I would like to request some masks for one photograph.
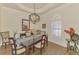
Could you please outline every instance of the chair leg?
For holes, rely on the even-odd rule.
[[[47,47],[48,45],[48,40],[46,38],[45,43]]]
[[[33,54],[35,51],[35,47],[33,45]]]
[[[40,50],[40,55],[42,55],[42,47]]]
[[[24,48],[26,49],[26,52],[25,52],[27,56],[28,52],[28,47]]]
[[[7,45],[5,42],[5,49]]]
[[[27,52],[27,48],[25,46],[25,56]]]
[[[33,48],[29,47],[28,54],[30,54],[32,49]]]
[[[2,48],[4,46],[2,41]]]
[[[48,39],[46,44],[47,44],[48,47]]]
[[[26,54],[29,55],[30,54],[30,50],[29,47],[26,47]]]

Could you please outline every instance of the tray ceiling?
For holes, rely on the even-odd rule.
[[[34,11],[34,5],[33,7],[34,3],[2,3],[1,5],[5,7],[6,7],[19,10],[22,11],[30,13],[33,13]],[[36,3],[36,13],[42,14],[47,12],[51,10],[52,8],[52,10],[58,7],[59,7],[65,3]]]

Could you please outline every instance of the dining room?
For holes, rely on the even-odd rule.
[[[79,44],[73,42],[74,46],[72,47],[71,45],[69,48],[69,46],[72,41],[68,41],[65,39],[69,38],[68,39],[70,38],[70,34],[66,34],[71,32],[65,31],[63,31],[67,29],[67,30],[72,28],[75,33],[78,34],[79,30],[78,25],[79,24],[78,21],[79,18],[78,15],[79,4],[65,3],[1,3],[0,6],[0,55],[20,55],[18,54],[23,55],[74,55],[78,54],[79,50],[77,46]],[[77,44],[76,46],[74,45]],[[76,53],[75,51],[76,49]],[[67,51],[68,50],[70,51]]]

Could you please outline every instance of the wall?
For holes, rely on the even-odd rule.
[[[70,27],[76,28],[75,29],[77,34],[78,33],[79,35],[79,4],[67,4],[69,5],[65,5],[61,7],[54,10],[49,11],[49,12],[42,16],[45,21],[46,19],[47,24],[49,27],[48,26],[47,30],[49,37],[49,41],[50,41],[63,46],[66,47],[66,40],[65,40],[67,37],[67,35],[64,31],[64,29],[66,29]],[[62,28],[61,39],[55,39],[54,36],[51,35],[51,24],[50,26],[51,20],[53,22],[54,21],[53,17],[54,15],[58,15],[62,18],[59,19],[62,21]]]
[[[0,7],[0,31],[1,29],[1,5]]]
[[[1,29],[1,5],[0,7],[0,31]],[[1,35],[0,37],[0,47],[2,43],[1,40]]]
[[[2,13],[1,16],[2,14],[1,25],[1,31],[10,31],[11,33],[9,34],[12,34],[13,31],[21,31],[22,27],[22,21],[20,20],[24,19],[22,18],[27,19],[27,15],[28,17],[27,13],[22,12],[12,9],[3,7],[2,9]]]

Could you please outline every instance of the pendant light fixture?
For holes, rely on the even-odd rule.
[[[40,21],[40,17],[36,12],[36,4],[34,2],[34,12],[29,15],[29,20],[31,20],[34,25],[35,23]]]

